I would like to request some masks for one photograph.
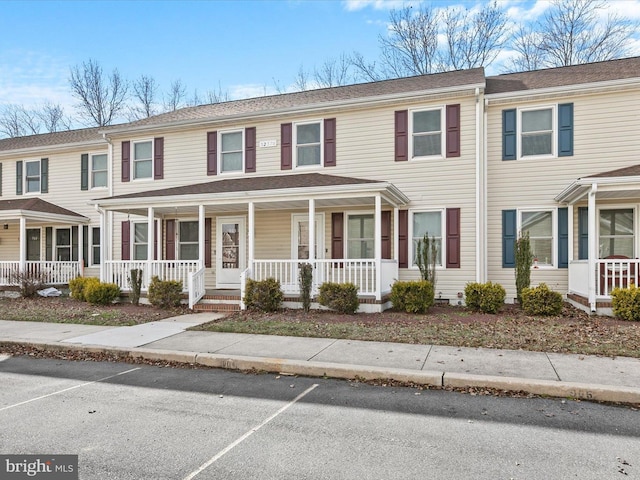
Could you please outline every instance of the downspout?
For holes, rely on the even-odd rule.
[[[112,179],[113,171],[113,144],[110,138],[103,132],[103,139],[107,142],[108,146],[108,195],[109,197],[113,196],[113,177]]]
[[[103,133],[103,139],[108,143],[108,196],[112,197],[114,193],[113,162],[113,144],[111,138],[105,133]],[[108,224],[110,228],[113,224],[113,212],[109,211],[107,214],[108,218],[103,220],[103,225],[101,227],[101,239],[102,241],[103,232],[107,227]],[[105,258],[113,259],[112,240],[107,247],[108,249],[103,250],[103,246],[101,243],[101,255]]]
[[[482,106],[480,99],[480,88],[475,88],[475,100],[476,116],[475,121],[476,125],[475,138],[476,136],[475,147],[476,167],[475,171],[476,185],[476,196],[475,203],[476,217],[475,221],[476,229],[476,248],[475,255],[476,273],[475,272],[476,282],[483,282],[485,257],[484,254],[484,232],[485,228],[484,221],[484,190],[483,186],[485,154],[484,153],[484,129],[482,125],[483,114],[481,110]]]
[[[588,250],[588,263],[589,267],[588,274],[588,289],[589,303],[591,312],[596,312],[596,258],[598,254],[596,247],[597,247],[596,230],[596,202],[597,184],[593,183],[590,191],[588,195],[588,237],[589,241]]]

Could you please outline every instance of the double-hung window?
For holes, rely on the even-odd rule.
[[[443,230],[443,211],[429,211],[427,212],[413,212],[412,229],[412,265],[417,266],[418,247],[420,242],[424,240],[425,235],[434,242],[436,249],[436,255],[435,264],[442,267],[442,260],[443,254],[442,250],[443,244],[442,240]],[[428,255],[432,254],[428,251]],[[431,260],[428,257],[427,261]]]
[[[153,178],[153,142],[151,140],[147,141],[133,142],[133,179],[146,179]]]
[[[412,149],[411,154],[411,158],[415,158],[435,156],[442,156],[443,135],[442,126],[442,115],[443,109],[439,108],[438,109],[411,111],[411,132],[412,138],[411,145]]]
[[[236,131],[232,132],[224,132],[220,133],[220,173],[237,172],[242,172],[244,169],[244,154],[244,139],[243,131]]]
[[[99,265],[101,261],[100,246],[100,227],[91,227],[91,265]]]
[[[349,214],[347,220],[347,258],[352,259],[359,259],[374,258],[374,230],[375,230],[373,214]]]
[[[548,107],[539,109],[523,110],[520,112],[521,116],[521,150],[520,157],[546,155],[555,155],[554,134],[554,108]]]
[[[624,256],[630,258],[635,258],[634,249],[635,240],[634,229],[634,210],[631,208],[601,209],[599,213],[599,252],[600,258],[605,258],[612,255]]]
[[[64,228],[62,229],[56,229],[56,253],[55,257],[57,261],[71,261],[71,228]]]
[[[179,260],[197,260],[199,257],[199,225],[198,221],[181,221],[179,224],[178,247]]]
[[[26,193],[40,193],[41,189],[41,161],[40,160],[36,161],[29,161],[25,162],[25,189]]]
[[[299,123],[295,125],[295,138],[296,166],[300,167],[309,166],[317,166],[321,165],[322,151],[322,122]]]
[[[148,223],[134,223],[133,234],[133,260],[148,260]]]
[[[107,167],[107,154],[96,154],[91,156],[91,188],[100,188],[107,187],[108,176]]]
[[[530,242],[532,254],[538,266],[551,266],[555,265],[554,230],[553,211],[547,210],[541,210],[539,211],[520,211],[520,231],[522,236],[528,234]]]

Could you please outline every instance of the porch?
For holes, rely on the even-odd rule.
[[[25,275],[41,281],[46,285],[56,286],[57,285],[67,285],[69,281],[81,275],[82,271],[82,263],[78,261],[26,261],[22,265],[20,261],[0,261],[0,286],[19,286],[20,282],[20,277]]]

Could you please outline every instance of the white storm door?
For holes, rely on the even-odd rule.
[[[292,259],[297,260],[302,260],[309,259],[309,216],[304,214],[293,214],[293,221]],[[324,258],[324,214],[320,213],[315,215],[315,258],[320,259]]]
[[[242,272],[246,267],[246,250],[245,217],[217,217],[216,240],[217,244],[216,251],[216,284],[217,288],[240,288],[240,276]]]

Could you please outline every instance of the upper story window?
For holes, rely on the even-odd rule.
[[[21,195],[24,193],[31,194],[48,193],[48,158],[43,158],[39,160],[16,161],[16,195]]]
[[[543,155],[555,155],[554,134],[554,108],[543,108],[545,109],[525,110],[521,111],[521,146],[520,157]]]
[[[41,161],[29,161],[25,162],[25,189],[26,193],[40,193],[41,189]]]
[[[412,265],[417,267],[417,252],[419,242],[424,240],[425,234],[432,240],[433,240],[436,246],[436,266],[442,266],[442,254],[443,244],[442,240],[443,232],[443,223],[444,217],[441,211],[429,211],[425,212],[413,212],[412,227]]]
[[[133,165],[134,179],[140,179],[153,178],[153,143],[150,139],[149,141],[133,142]]]
[[[443,135],[442,128],[442,108],[437,109],[414,111],[411,112],[411,134],[412,138],[411,145],[411,158],[434,156],[442,156]]]
[[[100,188],[107,187],[108,173],[107,154],[96,154],[91,156],[91,188]]]
[[[322,122],[314,122],[312,123],[303,123],[295,125],[295,138],[296,166],[300,167],[305,166],[310,166],[321,165],[322,153]]]
[[[537,211],[519,211],[520,231],[522,235],[529,234],[531,249],[534,259],[538,266],[555,266],[555,256],[554,241],[555,235],[553,217],[553,211],[549,210],[541,210]]]
[[[220,173],[237,172],[242,172],[244,169],[244,138],[243,131],[235,131],[233,132],[224,132],[220,133]]]

